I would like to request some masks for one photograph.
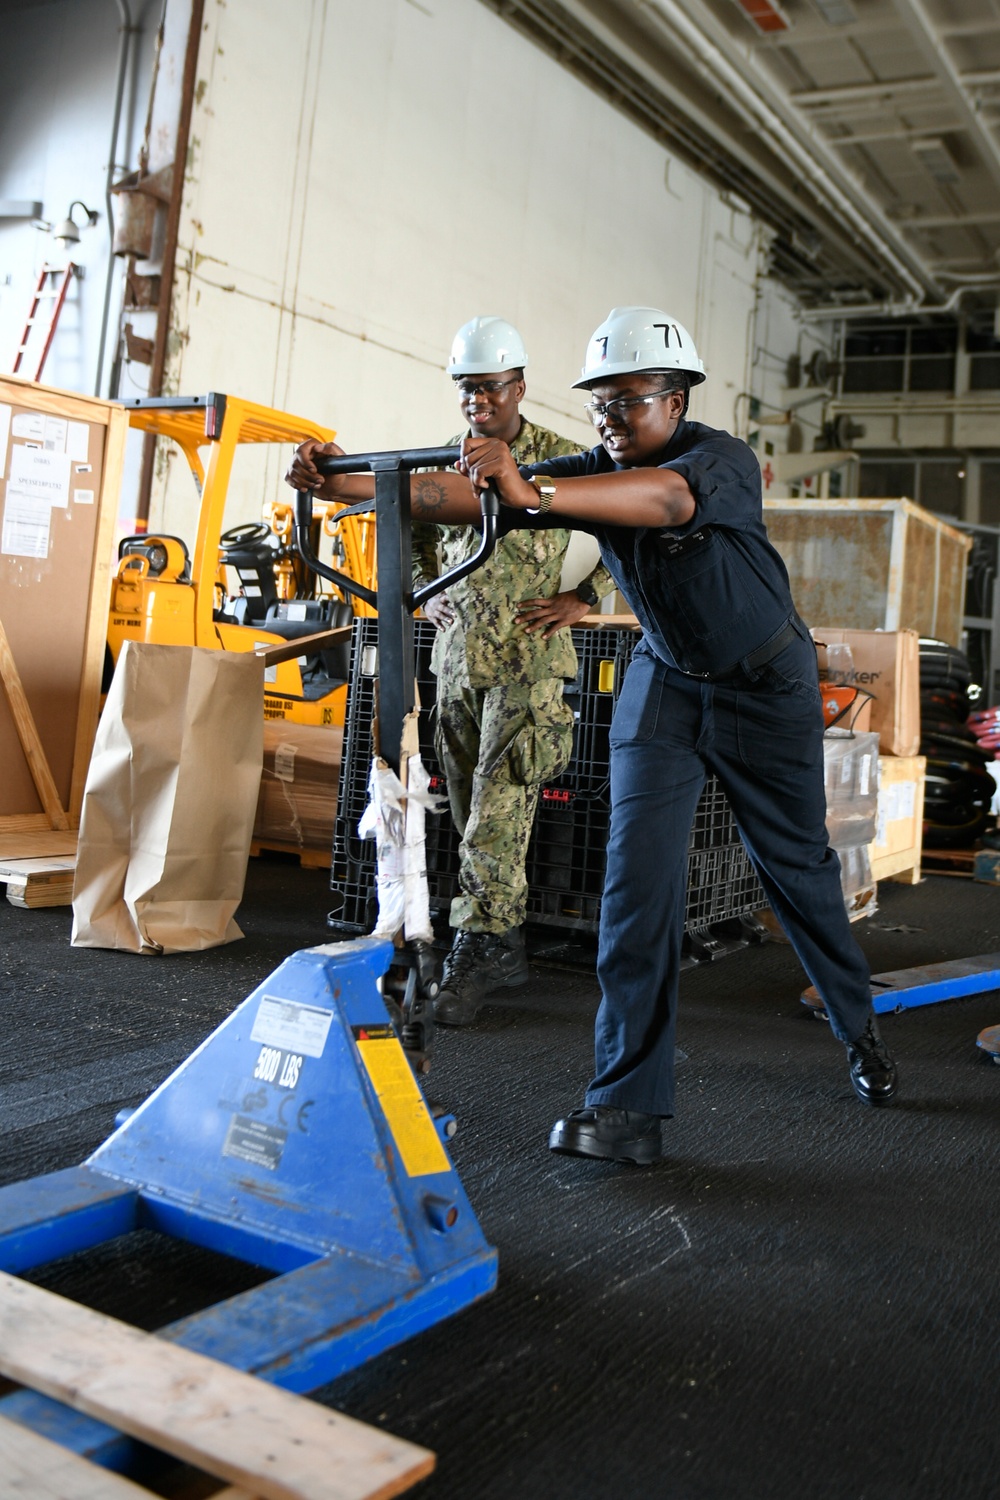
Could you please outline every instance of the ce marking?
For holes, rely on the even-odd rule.
[[[308,1134],[307,1118],[309,1112],[316,1101],[312,1099],[307,1099],[301,1103],[295,1113],[295,1124],[301,1133]],[[288,1127],[289,1122],[285,1117],[285,1112],[288,1105],[293,1102],[294,1095],[288,1094],[282,1098],[278,1111],[278,1120],[284,1126]]]

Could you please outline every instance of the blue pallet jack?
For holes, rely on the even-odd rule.
[[[252,1289],[158,1330],[158,1335],[299,1393],[308,1392],[482,1298],[496,1285],[497,1256],[483,1236],[445,1148],[455,1121],[430,1109],[415,1076],[428,1068],[437,980],[430,957],[385,938],[362,938],[300,950],[284,961],[188,1059],[80,1166],[0,1188],[0,1269],[16,1274],[144,1227],[240,1259],[275,1274]],[[298,497],[296,534],[307,564],[348,591],[378,602],[380,624],[379,746],[399,746],[414,699],[412,609],[484,561],[496,542],[498,501],[484,491],[482,542],[475,558],[411,595],[409,477],[412,469],[452,464],[457,448],[324,459],[328,472],[374,472],[378,596],[316,560],[308,548],[313,496]],[[112,1428],[24,1388],[0,1399],[1,1413],[110,1468],[128,1469],[133,1459],[132,1443]]]
[[[890,1013],[1000,989],[1000,951],[970,958],[947,961],[871,975],[872,1003],[875,1013]],[[1000,1062],[1000,1027],[990,1027],[981,1032],[976,1043],[995,1061]],[[815,987],[810,986],[800,995],[801,1003],[822,1019],[827,1018],[823,1003]]]
[[[982,1051],[986,1059],[1000,1066],[1000,1024],[985,1028],[977,1037],[977,1045]]]

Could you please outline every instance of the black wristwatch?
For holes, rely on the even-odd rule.
[[[589,579],[583,579],[575,588],[574,592],[580,601],[590,607],[597,605],[599,601],[599,596]]]

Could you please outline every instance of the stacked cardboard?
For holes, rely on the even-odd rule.
[[[331,854],[341,760],[343,727],[302,725],[287,721],[265,721],[263,766],[253,839],[259,845],[323,854],[328,863]]]

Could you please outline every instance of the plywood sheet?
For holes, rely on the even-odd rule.
[[[768,535],[786,563],[796,606],[806,624],[840,625],[846,628],[871,630],[883,627],[892,547],[893,518],[891,514],[857,514],[847,511],[817,515],[810,510],[797,511],[790,503],[788,510],[766,513]]]
[[[765,520],[770,538],[787,565],[795,604],[807,625],[837,626],[855,630],[912,630],[959,645],[964,607],[966,560],[971,543],[968,537],[906,499],[833,501],[764,501]]]
[[[0,1368],[4,1374],[268,1500],[387,1500],[411,1487],[434,1468],[431,1452],[198,1354],[145,1333],[0,1272]]]

